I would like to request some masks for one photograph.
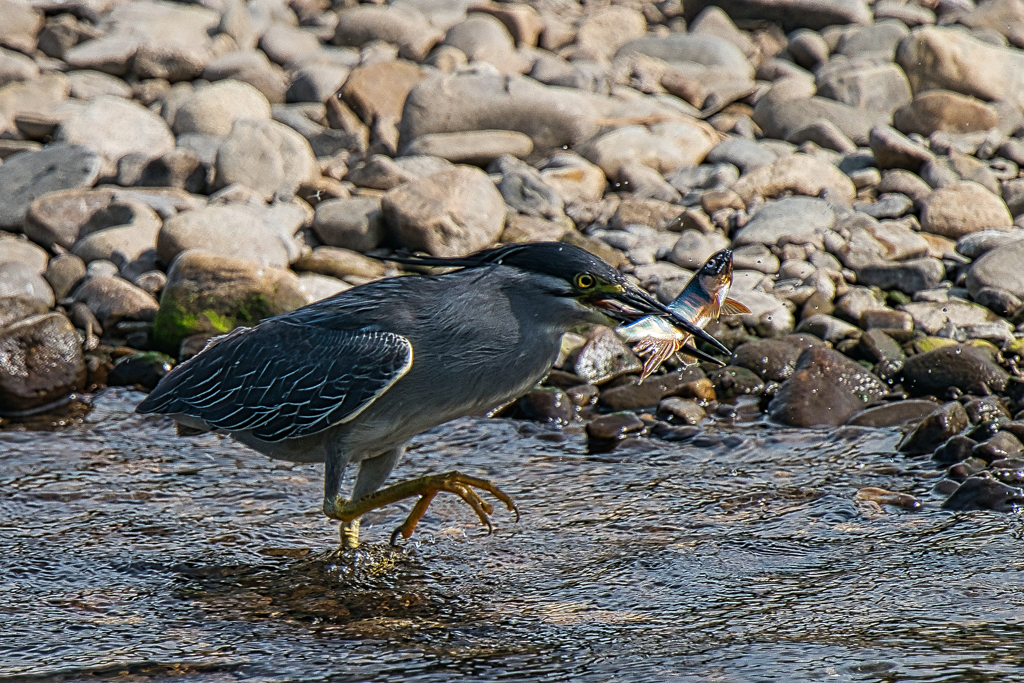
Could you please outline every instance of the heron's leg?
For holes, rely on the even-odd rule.
[[[350,499],[356,500],[380,488],[400,459],[404,451],[404,446],[387,451],[374,457],[365,459],[360,462],[359,469]],[[348,549],[357,548],[359,543],[360,519],[356,518],[349,521],[342,521],[339,529],[342,547]],[[336,496],[336,500],[341,500],[340,496]]]
[[[330,519],[340,519],[337,515],[337,511],[348,502],[340,493],[343,475],[348,462],[348,458],[335,443],[327,443],[326,447],[323,510]],[[340,531],[342,548],[354,548],[358,546],[359,520],[355,519],[341,525]]]
[[[490,533],[493,529],[489,516],[493,511],[493,507],[482,499],[474,489],[486,491],[506,505],[509,510],[514,512],[518,521],[519,513],[511,498],[490,481],[452,471],[443,474],[429,475],[406,481],[373,492],[354,500],[334,505],[329,512],[325,500],[325,513],[346,525],[367,512],[416,496],[420,497],[403,524],[392,533],[391,540],[393,544],[400,534],[404,539],[410,536],[432,500],[438,492],[445,491],[456,494],[471,507]]]

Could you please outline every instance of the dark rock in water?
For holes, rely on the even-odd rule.
[[[1024,380],[1014,377],[1010,377],[1005,387],[1004,391],[1009,398],[1018,403],[1024,402]]]
[[[1002,429],[1003,425],[1011,421],[1007,418],[1000,416],[995,418],[981,422],[973,429],[969,431],[967,435],[971,438],[979,442],[988,440],[994,436]]]
[[[800,356],[793,375],[782,384],[767,409],[771,419],[787,425],[804,427],[842,424],[866,405],[886,395],[888,391],[881,381],[857,363],[831,349],[822,346],[805,350]]]
[[[1010,418],[1009,412],[998,397],[992,396],[986,396],[968,401],[963,405],[972,424],[978,424],[1000,418]]]
[[[730,400],[743,395],[759,395],[764,389],[764,382],[753,372],[749,368],[732,366],[715,370],[709,373],[708,377],[714,385],[716,395],[719,400]]]
[[[701,428],[694,426],[672,426],[665,422],[659,421],[649,429],[650,436],[666,441],[678,442],[691,440],[702,432]]]
[[[576,406],[582,408],[588,407],[596,405],[600,393],[598,387],[590,384],[580,384],[566,390],[566,394],[571,402]]]
[[[581,377],[573,373],[555,369],[552,369],[543,382],[546,385],[556,387],[565,390],[581,385],[586,384],[586,381]]]
[[[661,401],[658,407],[659,414],[664,415],[670,415],[677,420],[685,424],[694,425],[699,424],[706,416],[706,412],[695,400],[676,397],[670,397]]]
[[[941,444],[961,432],[969,426],[969,420],[966,412],[960,403],[954,401],[945,404],[926,417],[912,432],[905,437],[898,447],[898,451],[911,455],[931,453]]]
[[[950,510],[992,510],[1002,512],[1009,512],[1024,504],[1024,489],[1009,486],[999,481],[987,472],[983,472],[966,479],[955,492],[942,504],[942,508]]]
[[[730,365],[742,367],[751,371],[763,380],[781,382],[789,378],[794,372],[802,350],[782,339],[758,339],[741,345],[735,349],[730,360]]]
[[[975,446],[972,452],[973,456],[981,459],[988,463],[998,460],[1019,457],[1024,455],[1024,447],[1018,439],[1010,433],[1001,431],[986,441]]]
[[[857,491],[855,499],[868,501],[876,503],[880,505],[889,505],[903,508],[909,510],[919,510],[922,506],[921,502],[913,496],[908,494],[889,491],[884,489],[873,487],[866,487]]]
[[[607,441],[618,440],[627,437],[641,434],[645,428],[645,424],[636,414],[629,412],[618,412],[600,417],[587,424],[586,429],[588,436],[592,439]]]
[[[1008,432],[1012,434],[1024,443],[1024,421],[1020,420],[1014,420],[1014,421],[1002,423],[999,430]]]
[[[615,411],[640,409],[657,406],[662,399],[668,396],[693,395],[694,384],[701,381],[707,381],[705,375],[697,366],[683,369],[683,370],[649,378],[640,384],[628,383],[601,391],[600,404]]]
[[[27,410],[52,403],[83,387],[86,379],[86,368],[78,335],[72,323],[63,315],[55,313],[30,317],[0,330],[0,411],[14,412]]]
[[[990,472],[998,479],[1004,483],[1012,486],[1024,483],[1024,459],[1018,458],[1013,458],[1009,459],[997,460],[990,463]]]
[[[985,395],[1000,391],[1006,386],[1009,375],[991,359],[987,353],[972,346],[958,344],[943,347],[909,358],[904,365],[904,385],[912,395],[947,395],[951,387],[966,393]]]
[[[984,460],[975,457],[971,457],[960,463],[955,464],[947,469],[947,478],[961,483],[971,476],[985,470],[987,465]]]
[[[953,436],[937,449],[932,455],[932,460],[941,464],[955,464],[963,461],[972,456],[973,449],[977,442],[965,436]]]
[[[119,358],[113,368],[108,374],[106,382],[108,386],[141,386],[150,391],[154,389],[161,378],[171,370],[174,364],[174,360],[168,356],[157,352],[143,352]]]
[[[14,296],[0,297],[0,330],[13,324],[30,317],[47,313],[50,308],[34,297],[20,296]]]
[[[896,426],[910,422],[916,422],[925,418],[937,408],[937,404],[931,401],[910,399],[891,403],[887,403],[862,410],[851,417],[845,424],[850,425],[880,428]]]
[[[859,348],[867,357],[878,363],[890,361],[898,361],[901,368],[906,356],[902,348],[894,339],[881,329],[869,329],[860,337]]]
[[[519,407],[528,419],[537,421],[564,425],[572,422],[575,416],[575,406],[563,390],[553,387],[542,387],[531,391],[519,400]]]

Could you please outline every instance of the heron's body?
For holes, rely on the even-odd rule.
[[[326,462],[324,512],[358,532],[357,518],[367,510],[414,494],[423,496],[400,531],[407,536],[435,493],[441,489],[459,494],[485,520],[490,507],[467,487],[483,487],[511,506],[511,501],[490,483],[457,473],[407,482],[378,491],[399,460],[409,438],[458,417],[482,413],[522,395],[542,378],[557,356],[563,332],[585,323],[609,323],[594,301],[616,298],[652,313],[664,309],[611,268],[583,251],[556,243],[502,248],[454,262],[465,269],[440,275],[410,275],[373,282],[214,340],[206,349],[168,374],[137,410],[144,413],[165,413],[187,426],[224,431],[246,445],[271,457],[299,462]],[[350,461],[361,465],[349,501],[340,496],[342,473]],[[573,283],[573,273],[581,273],[590,280],[586,287]]]

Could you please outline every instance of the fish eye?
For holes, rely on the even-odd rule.
[[[574,277],[574,283],[576,287],[582,290],[586,290],[595,286],[596,282],[595,277],[587,273],[580,273]]]

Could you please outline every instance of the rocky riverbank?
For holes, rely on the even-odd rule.
[[[389,5],[272,0],[212,0],[199,4],[104,0],[0,0],[0,400],[8,420],[61,405],[71,393],[117,384],[152,386],[174,362],[197,352],[209,337],[399,271],[386,258],[400,247],[450,257],[502,242],[559,240],[583,246],[626,271],[667,303],[709,254],[732,245],[737,271],[731,295],[753,311],[708,327],[734,351],[727,368],[676,368],[638,384],[639,361],[608,329],[567,338],[557,371],[505,414],[568,423],[583,419],[596,449],[636,433],[683,440],[704,420],[770,419],[789,426],[903,426],[908,433],[899,450],[948,468],[949,506],[1006,509],[1024,498],[1024,383],[1017,365],[1024,354],[1024,175],[1024,11],[1010,0],[921,2],[834,0],[704,2],[480,3],[405,0]]]

